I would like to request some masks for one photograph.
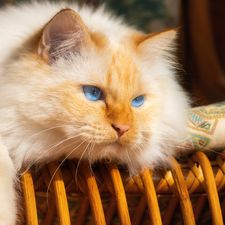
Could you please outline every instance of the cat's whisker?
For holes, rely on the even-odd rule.
[[[47,188],[47,192],[46,197],[48,201],[48,191],[50,187],[54,177],[58,170],[61,166],[72,153],[79,147],[84,143],[84,139],[80,144],[73,149],[62,161],[59,165],[56,170],[52,176],[50,180]]]
[[[61,151],[72,145],[73,145],[78,142],[82,140],[80,139],[78,140],[73,142],[67,145],[62,148],[59,149],[59,151]],[[55,154],[52,155],[57,155],[58,152],[56,151]]]
[[[168,134],[168,132],[160,131],[155,130],[151,130],[151,132],[147,130],[141,130],[141,132],[146,132],[147,134],[150,133],[150,135],[155,134],[169,135]]]
[[[38,162],[41,158],[42,157],[50,151],[58,146],[63,143],[67,141],[77,137],[82,135],[80,134],[78,135],[76,135],[63,140],[64,141],[61,141],[48,149],[44,152],[33,162],[32,163],[32,164],[28,166],[26,170],[21,174],[20,174],[19,178],[27,172],[34,164]]]
[[[91,155],[92,151],[94,148],[95,144],[93,143],[91,143],[93,141],[91,139],[91,142],[90,140],[91,146],[88,152],[89,157],[88,158],[89,166],[91,170],[92,173],[97,181],[99,181],[98,177],[96,176],[95,175],[95,174],[92,168],[92,159]]]
[[[127,149],[126,148],[126,152],[125,150],[127,157],[127,158],[130,162],[131,163],[132,163],[132,159],[131,161],[130,156]]]
[[[165,138],[161,137],[154,137],[155,140],[162,140],[175,141],[179,141],[177,142],[181,141],[183,140],[170,138],[163,137]],[[148,140],[152,140],[152,138],[149,138],[142,136],[142,138]],[[184,140],[185,140],[185,139],[184,138]]]
[[[32,138],[38,135],[48,131],[51,130],[55,129],[56,128],[62,127],[65,125],[59,125],[61,126],[56,126],[52,127],[42,130],[41,131],[31,135],[32,136],[26,137],[28,138]]]
[[[143,134],[142,137],[142,138],[150,140],[154,139],[159,140],[166,140],[175,142],[176,141],[181,142],[186,140],[187,138],[187,136],[186,136],[182,138],[172,138],[167,135],[163,136],[163,134],[161,137],[161,134],[158,138],[157,136],[151,137],[153,136],[149,137],[145,137]]]
[[[95,146],[95,143],[91,143],[91,147],[88,153],[89,153],[89,158],[88,156],[89,163],[91,166],[92,160],[92,152]],[[92,140],[91,139],[91,141],[92,141]]]
[[[146,143],[139,143],[141,144],[137,145],[137,148],[142,152],[146,151],[147,147],[148,147]],[[146,147],[145,148],[145,146],[146,146]]]
[[[104,135],[103,139],[104,141],[107,136],[109,132],[108,131],[104,133]],[[98,154],[99,158],[102,158],[102,153],[103,155],[102,151],[99,151]],[[104,155],[105,156],[104,159],[106,157],[105,152]]]
[[[136,152],[135,149],[138,149],[138,145],[136,144],[135,143],[135,147],[132,147],[130,148],[132,152],[136,155],[137,158],[138,156]],[[141,149],[141,151],[142,151],[142,150]]]
[[[154,138],[165,138],[165,140],[168,139],[168,140],[172,140],[177,141],[175,140],[182,141],[183,141],[187,139],[187,136],[181,137],[183,138],[179,138],[175,139],[177,138],[172,138],[168,136],[168,133],[160,132],[152,132],[155,133],[162,134],[163,137],[155,137],[154,135]],[[148,138],[148,137],[146,137],[142,135],[142,137],[147,138]],[[149,138],[150,139],[153,137],[149,137]]]
[[[76,173],[75,176],[75,180],[77,184],[77,175],[79,167],[80,164],[82,159],[83,159],[83,157],[87,150],[88,145],[89,147],[90,142],[90,140],[87,144],[87,145],[83,151],[83,152],[79,159],[76,167],[77,167]]]
[[[168,132],[155,130],[149,130],[151,131],[142,129],[141,132],[151,133],[152,134],[153,133],[166,134],[168,135]]]
[[[50,130],[56,129],[57,128],[66,127],[66,125],[58,125],[56,126],[52,126],[54,127],[47,128],[43,130],[41,130],[41,131],[31,135],[32,136],[26,137],[28,138],[32,138],[42,133],[46,132]],[[78,123],[77,121],[76,124],[70,124],[70,126],[72,126],[76,128],[80,128],[82,127],[77,125]]]

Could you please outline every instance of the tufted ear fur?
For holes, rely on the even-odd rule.
[[[137,39],[137,43],[138,47],[137,50],[139,54],[148,55],[153,55],[155,56],[159,54],[164,50],[168,50],[168,48],[176,37],[177,30],[175,29],[172,29],[168,30],[156,33],[145,35],[138,38]]]
[[[80,17],[77,13],[72,10],[68,9],[64,9],[54,16],[44,28],[42,34],[41,38],[39,42],[38,51],[39,55],[48,63],[50,64],[57,60],[60,57],[66,57],[69,53],[73,52],[75,54],[79,54],[83,46],[90,46],[92,43],[91,38],[85,25]]]

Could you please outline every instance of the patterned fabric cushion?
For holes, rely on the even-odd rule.
[[[221,102],[215,104],[193,108],[189,110],[188,119],[188,135],[183,142],[179,143],[175,148],[177,150],[177,154],[187,154],[187,148],[189,152],[198,151],[202,151],[208,152],[224,150],[225,148],[225,102]]]

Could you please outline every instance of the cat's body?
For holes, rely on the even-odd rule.
[[[1,45],[0,58],[0,133],[2,141],[0,152],[0,224],[13,225],[15,220],[15,200],[13,189],[13,180],[17,171],[21,168],[22,164],[29,166],[35,163],[43,163],[65,157],[71,158],[75,157],[89,160],[91,163],[104,158],[126,164],[131,174],[139,172],[143,167],[168,161],[168,156],[173,154],[173,145],[185,135],[186,117],[188,102],[186,95],[182,90],[175,79],[174,72],[170,63],[165,58],[165,52],[175,36],[176,31],[171,30],[153,35],[144,35],[125,25],[120,20],[112,18],[101,8],[94,12],[88,8],[80,9],[75,5],[70,5],[68,9],[58,12],[67,6],[61,5],[33,3],[35,4],[3,9],[0,13],[0,41]],[[94,87],[102,95],[97,99],[90,99],[90,92],[85,92],[85,87]],[[80,16],[71,10],[76,11]]]

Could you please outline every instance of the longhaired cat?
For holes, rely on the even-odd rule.
[[[14,225],[16,220],[16,199],[13,186],[16,175],[22,165],[29,166],[63,158],[78,158],[92,162],[106,158],[126,165],[131,175],[140,171],[144,167],[168,162],[169,156],[173,154],[173,145],[182,138],[185,133],[188,99],[176,80],[175,76],[173,58],[169,52],[176,34],[174,29],[152,34],[144,34],[126,25],[119,19],[114,18],[101,7],[95,11],[87,7],[81,9],[75,5],[36,3],[7,7],[0,11],[0,119],[0,224],[9,225]]]

